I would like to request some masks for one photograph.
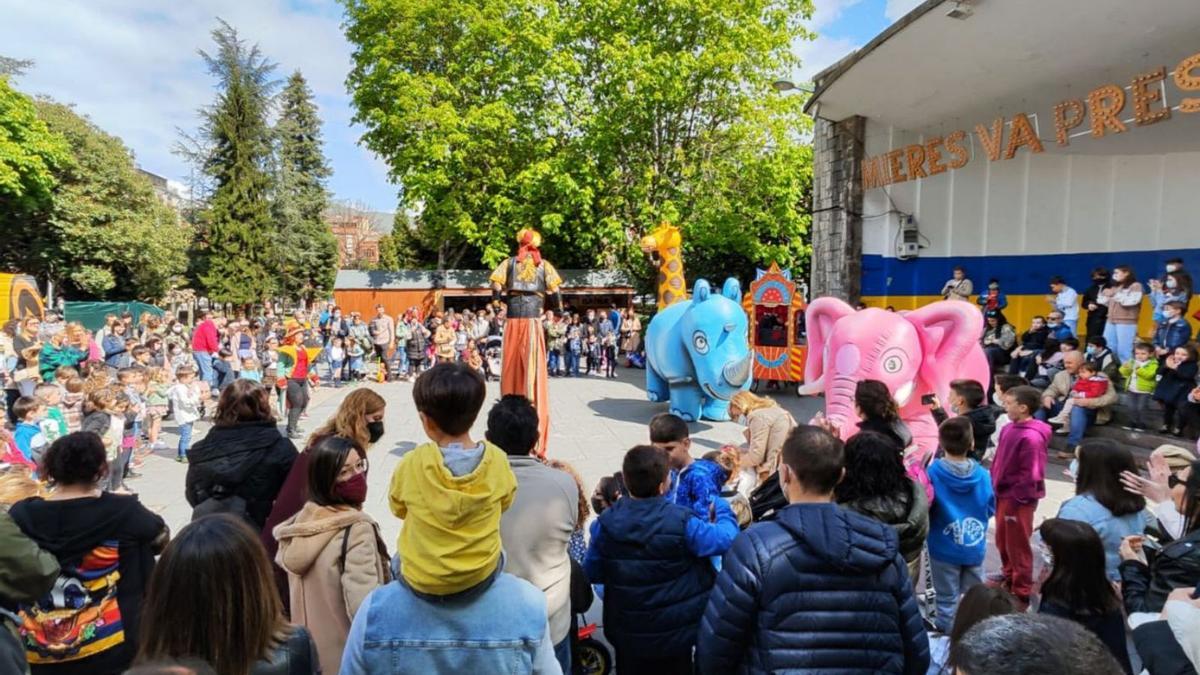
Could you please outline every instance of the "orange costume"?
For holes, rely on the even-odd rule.
[[[541,236],[533,229],[522,229],[517,235],[519,246],[517,254],[501,263],[490,277],[494,297],[498,299],[502,292],[507,294],[507,313],[503,335],[503,350],[501,374],[501,394],[518,394],[530,399],[538,413],[540,441],[536,452],[545,457],[549,431],[547,354],[543,324],[544,299],[547,294],[554,294],[557,299],[562,280],[553,266],[540,255]]]

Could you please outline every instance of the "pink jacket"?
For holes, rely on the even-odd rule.
[[[1041,420],[1029,419],[1023,421],[1010,423],[1002,429],[991,469],[994,490],[997,500],[1008,500],[1023,504],[1037,501],[1045,496],[1045,470],[1051,427]]]

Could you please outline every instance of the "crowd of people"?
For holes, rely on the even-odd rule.
[[[1065,300],[1017,341],[1005,342],[1002,292],[989,287],[984,345],[995,371],[989,382],[956,380],[947,401],[932,401],[929,413],[939,425],[939,448],[928,464],[908,462],[914,440],[883,382],[856,383],[857,430],[847,439],[825,418],[801,425],[773,399],[739,391],[729,405],[743,435],[720,448],[695,457],[687,423],[670,413],[654,416],[639,444],[590,493],[570,464],[538,456],[538,413],[524,396],[506,395],[487,409],[484,439],[470,433],[485,405],[488,367],[478,345],[503,333],[503,311],[361,316],[331,306],[285,317],[221,318],[202,311],[192,329],[177,321],[114,316],[95,334],[50,313],[5,327],[3,380],[10,426],[3,431],[0,473],[0,663],[11,673],[184,673],[234,675],[427,672],[581,673],[578,618],[597,598],[603,602],[603,626],[620,674],[822,671],[908,673],[1191,673],[1200,665],[1200,461],[1180,444],[1159,447],[1143,471],[1128,447],[1083,435],[1125,390],[1135,415],[1162,402],[1165,422],[1192,429],[1197,401],[1195,345],[1135,344],[1123,360],[1103,334],[1088,334],[1082,352]],[[390,515],[366,511],[371,448],[384,435],[387,402],[369,386],[350,390],[333,416],[305,438],[297,428],[315,381],[338,385],[372,377],[412,379],[413,404],[427,439],[404,455],[387,485]],[[640,349],[637,315],[613,310],[572,316],[547,312],[544,325],[552,374],[604,373]],[[159,442],[165,418],[177,426],[192,522],[174,534],[126,485]],[[1067,433],[1075,495],[1035,528],[1034,515],[1045,493],[1053,421]],[[1178,300],[1164,302],[1159,333],[1180,334]],[[398,541],[383,541],[378,518],[403,520]],[[193,444],[192,426],[206,416],[213,426]],[[989,546],[999,555],[999,569],[984,570]],[[1070,289],[1058,278],[1055,298]]]
[[[1155,431],[1193,439],[1200,435],[1200,381],[1197,367],[1200,332],[1194,331],[1187,314],[1194,290],[1192,277],[1181,259],[1168,260],[1164,274],[1142,285],[1131,266],[1097,267],[1091,273],[1092,285],[1081,295],[1059,275],[1050,279],[1046,314],[1036,316],[1022,333],[1003,315],[1008,302],[996,279],[990,280],[986,291],[975,298],[986,318],[981,342],[993,375],[1004,373],[1021,376],[1044,391],[1040,417],[1060,426],[1070,446],[1077,446],[1090,426],[1107,423],[1122,394],[1130,412],[1128,428],[1145,431],[1149,423],[1147,412],[1153,402],[1162,412],[1162,421]],[[956,268],[943,288],[943,298],[970,302],[974,286],[962,268]],[[1152,334],[1138,335],[1138,320],[1147,302],[1156,326]],[[1200,310],[1191,317],[1200,320]],[[1081,330],[1080,315],[1086,316]]]

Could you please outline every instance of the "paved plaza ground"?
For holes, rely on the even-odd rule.
[[[618,379],[588,378],[554,378],[550,379],[551,415],[550,455],[572,464],[580,472],[589,493],[601,477],[619,470],[623,453],[635,444],[648,442],[647,424],[652,416],[666,410],[666,404],[645,401],[644,370],[620,369]],[[367,511],[380,523],[385,541],[393,548],[401,522],[391,514],[387,504],[387,488],[393,470],[403,455],[425,439],[411,398],[411,383],[357,384],[377,390],[388,402],[384,436],[371,450]],[[146,459],[141,478],[130,481],[130,486],[139,493],[142,502],[165,518],[174,533],[189,521],[191,510],[184,498],[185,465],[173,461],[176,439],[174,423],[168,421],[162,440],[172,449]],[[704,422],[692,424],[693,454],[697,456],[726,443],[742,443],[742,428],[732,422]],[[301,426],[305,434],[317,427],[335,412],[339,403],[353,386],[339,388],[321,387],[314,390],[308,418]],[[1038,519],[1055,515],[1061,502],[1073,495],[1073,486],[1062,475],[1062,465],[1049,464],[1048,497],[1039,504]],[[796,397],[793,390],[771,393],[800,421],[808,420],[822,406],[822,399]],[[489,401],[472,431],[475,438],[482,438],[486,423],[486,409],[500,395],[498,382],[488,384]],[[197,424],[194,439],[204,438],[210,425],[206,420]]]

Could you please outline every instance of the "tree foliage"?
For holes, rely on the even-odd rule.
[[[156,299],[180,282],[190,235],[171,209],[159,201],[149,180],[135,169],[130,152],[118,138],[105,133],[68,106],[44,99],[31,105],[44,138],[52,138],[58,157],[48,173],[53,192],[35,211],[26,212],[24,222],[0,240],[0,254],[9,266],[52,280],[74,297]],[[0,219],[10,218],[13,212],[6,208]]]
[[[529,225],[543,231],[547,254],[561,266],[618,265],[647,277],[651,269],[635,246],[639,236],[665,218],[682,225],[690,274],[717,277],[732,273],[744,276],[773,260],[796,268],[807,257],[807,192],[812,157],[800,139],[807,128],[800,97],[782,95],[769,86],[778,75],[793,69],[792,42],[808,37],[800,22],[812,13],[811,0],[666,0],[654,3],[629,0],[347,0],[346,33],[356,52],[349,83],[366,144],[389,163],[393,180],[403,186],[400,208],[420,211],[415,241],[434,250],[438,266],[453,267],[461,260],[488,266],[511,253],[515,230]]]
[[[279,261],[276,249],[276,232],[270,211],[272,136],[267,121],[277,83],[271,78],[276,66],[267,60],[256,45],[248,45],[231,25],[222,21],[211,34],[217,48],[211,53],[199,51],[210,74],[217,79],[219,92],[214,103],[200,110],[200,167],[214,186],[207,210],[201,214],[194,272],[210,300],[249,305],[271,296],[277,288]]]
[[[58,282],[76,297],[159,299],[180,283],[187,264],[186,254],[191,240],[191,230],[180,222],[174,210],[159,200],[148,178],[136,170],[131,153],[117,137],[108,134],[64,104],[41,99],[36,103],[39,115],[53,131],[65,138],[70,146],[73,162],[58,173],[59,186],[51,216],[38,227],[30,252],[38,256],[41,263],[37,271]]]
[[[12,88],[6,77],[0,76],[0,204],[4,205],[0,213],[0,227],[7,232],[18,232],[27,227],[31,216],[47,211],[51,207],[56,180],[55,172],[70,164],[70,150],[65,139],[49,130],[43,120],[39,119],[34,103],[30,98]]]
[[[402,268],[402,258],[396,239],[391,232],[382,236],[379,241],[379,260],[376,268],[382,270],[397,270]]]
[[[302,74],[297,70],[289,78],[280,96],[280,117],[274,129],[277,146],[277,179],[273,205],[277,231],[280,291],[288,297],[311,300],[332,292],[337,268],[337,242],[322,216],[330,200],[324,181],[332,174],[322,150],[320,122],[311,92]]]

